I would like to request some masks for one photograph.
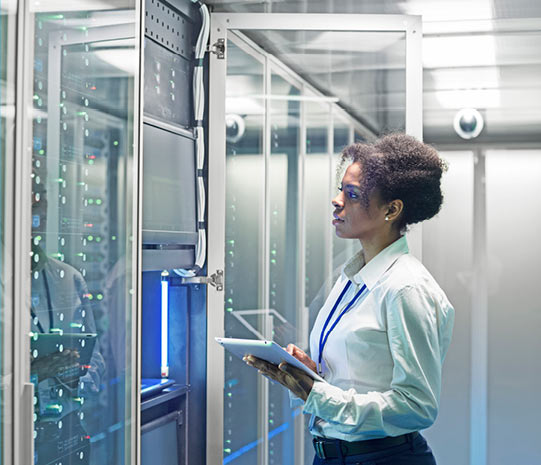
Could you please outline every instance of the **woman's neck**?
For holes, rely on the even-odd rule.
[[[368,239],[360,239],[361,244],[362,246],[365,264],[371,260],[387,247],[401,237],[401,233],[394,231],[387,235],[379,235],[375,237]]]

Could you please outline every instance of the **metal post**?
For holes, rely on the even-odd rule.
[[[487,402],[488,380],[488,276],[487,227],[486,208],[485,153],[478,149],[474,154],[474,197],[473,224],[474,292],[472,296],[471,329],[471,388],[470,401],[471,405],[470,414],[470,465],[487,465]]]
[[[208,251],[207,266],[210,274],[218,270],[224,270],[225,212],[225,175],[226,171],[225,154],[226,141],[225,136],[225,108],[226,60],[220,59],[214,54],[210,54],[209,60],[210,72],[209,100],[211,105],[209,113],[209,154],[208,163],[209,167],[208,182]],[[224,293],[211,286],[207,286],[207,408],[206,429],[207,439],[206,460],[209,465],[223,463],[224,380],[224,353],[222,348],[214,341],[214,337],[224,337]],[[225,24],[213,16],[211,18],[210,43],[214,44],[220,39],[227,39]]]
[[[31,203],[31,169],[32,147],[31,141],[32,123],[32,110],[30,106],[32,91],[32,75],[33,39],[31,33],[34,29],[34,15],[29,13],[29,4],[24,0],[19,1],[17,43],[21,45],[17,67],[18,78],[16,96],[17,107],[16,116],[14,231],[13,251],[14,263],[14,291],[13,308],[17,309],[14,315],[13,336],[14,373],[13,380],[13,464],[29,464],[34,462],[33,423],[33,385],[30,381],[30,342],[28,336],[30,329],[30,261],[31,219],[30,207]]]

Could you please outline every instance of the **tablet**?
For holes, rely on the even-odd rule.
[[[76,350],[79,354],[79,363],[82,365],[89,365],[97,337],[96,333],[33,333],[31,340],[31,350],[35,358],[47,356],[56,352],[61,352],[65,349]]]
[[[325,381],[318,375],[301,362],[290,354],[284,349],[273,341],[244,339],[224,338],[215,337],[215,340],[231,353],[241,359],[246,355],[250,354],[267,361],[275,365],[279,365],[282,361],[302,370],[312,378],[318,381]]]

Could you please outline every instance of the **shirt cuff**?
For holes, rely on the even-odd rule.
[[[319,416],[318,414],[321,410],[322,401],[324,402],[326,399],[326,391],[331,385],[327,383],[319,381],[314,381],[312,388],[304,404],[303,413],[312,414]]]
[[[304,403],[304,401],[299,397],[292,393],[292,391],[288,390],[290,402],[290,406],[291,408],[295,408],[303,405]]]

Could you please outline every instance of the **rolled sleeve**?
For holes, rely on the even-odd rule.
[[[385,312],[387,323],[387,335],[393,363],[392,379],[389,390],[382,392],[357,393],[354,389],[345,390],[327,383],[315,382],[304,406],[304,412],[312,414],[328,422],[335,431],[345,434],[353,434],[364,433],[368,437],[394,436],[426,428],[433,423],[437,415],[440,391],[443,355],[440,345],[438,323],[442,310],[437,302],[421,286],[409,286],[402,289],[387,300]]]

